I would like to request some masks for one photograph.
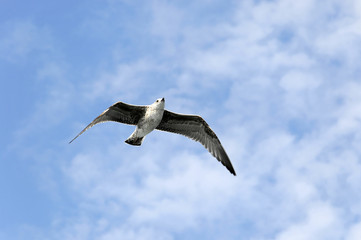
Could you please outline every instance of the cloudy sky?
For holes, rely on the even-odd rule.
[[[53,1],[37,0],[33,1],[3,0],[0,9],[0,103],[2,111],[0,145],[0,239],[18,240],[149,239],[171,240],[184,239],[222,239],[283,240],[336,239],[361,240],[361,2],[357,0],[308,0],[168,1],[164,0],[134,1],[127,0]],[[181,136],[156,131],[147,137],[140,148],[124,144],[135,127],[113,123],[98,125],[69,145],[69,141],[85,126],[104,110],[116,101],[142,105],[150,104],[159,97],[165,97],[167,110],[201,115],[218,135],[230,158],[237,173],[235,178],[199,144]]]

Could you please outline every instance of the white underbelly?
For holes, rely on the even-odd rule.
[[[158,111],[149,111],[145,114],[144,118],[140,120],[138,124],[134,133],[135,133],[136,137],[143,137],[150,133],[152,131],[158,126],[162,119],[164,111]]]

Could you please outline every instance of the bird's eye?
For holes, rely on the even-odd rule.
[[[156,102],[159,102],[159,100],[156,100]]]

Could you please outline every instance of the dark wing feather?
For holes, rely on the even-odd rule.
[[[68,143],[72,142],[83,133],[90,128],[96,124],[108,121],[113,121],[126,124],[136,125],[141,117],[144,116],[146,110],[146,106],[139,106],[131,105],[121,102],[117,102],[111,106],[96,118],[86,127],[73,139]]]
[[[165,110],[163,116],[162,120],[156,129],[175,133],[180,134],[199,142],[219,161],[233,174],[236,175],[236,174],[230,160],[216,135],[209,126],[204,119],[199,116],[178,114]]]

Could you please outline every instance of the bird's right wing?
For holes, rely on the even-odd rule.
[[[234,175],[236,175],[235,171],[230,160],[217,136],[202,117],[194,115],[188,115],[180,114],[172,112],[165,110],[163,116],[162,120],[156,129],[169,132],[180,134],[199,142],[219,161]]]
[[[146,110],[146,106],[137,106],[128,104],[121,102],[117,102],[111,106],[96,118],[86,127],[74,138],[68,143],[72,142],[83,133],[87,130],[89,129],[96,124],[108,121],[113,121],[126,124],[135,125],[137,124],[142,116],[144,116]]]

